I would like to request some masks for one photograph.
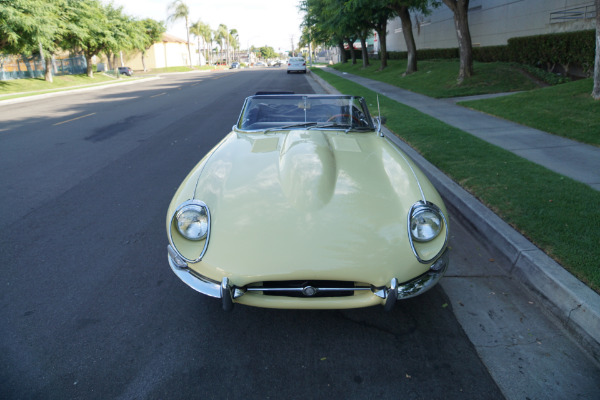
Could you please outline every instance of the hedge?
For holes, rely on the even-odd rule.
[[[595,30],[580,31],[511,38],[506,45],[479,47],[473,47],[473,60],[483,62],[515,62],[521,64],[534,66],[552,72],[558,65],[567,73],[574,67],[578,67],[588,76],[592,71],[594,66],[595,50]],[[417,49],[417,60],[442,59],[452,59],[459,58],[458,48],[447,48],[443,49]],[[388,52],[388,59],[393,60],[407,58],[407,52]],[[356,51],[357,60],[361,58],[361,51]],[[350,51],[346,50],[348,58],[350,61]]]

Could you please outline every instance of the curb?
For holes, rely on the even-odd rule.
[[[581,282],[465,190],[439,170],[393,133],[384,127],[383,131],[387,137],[412,158],[415,163],[423,170],[445,200],[452,214],[468,226],[488,243],[491,248],[504,256],[510,266],[506,273],[526,287],[540,302],[573,336],[578,343],[598,362],[600,362],[600,296]],[[336,89],[317,75],[309,75],[329,93],[337,93]]]

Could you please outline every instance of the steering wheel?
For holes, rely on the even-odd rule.
[[[338,114],[331,116],[327,121],[327,122],[331,122],[340,117],[351,117],[356,123],[360,124],[361,122],[356,116],[352,116],[349,114]]]

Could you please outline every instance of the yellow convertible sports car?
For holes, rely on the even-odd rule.
[[[441,197],[426,177],[406,155],[380,133],[381,118],[372,118],[363,98],[347,95],[311,95],[259,93],[246,99],[237,123],[229,134],[198,163],[178,189],[168,209],[166,224],[169,242],[168,259],[173,272],[190,287],[203,294],[222,299],[223,309],[230,310],[235,303],[261,307],[299,309],[339,309],[383,305],[389,310],[396,301],[421,294],[436,284],[448,267],[448,216]]]

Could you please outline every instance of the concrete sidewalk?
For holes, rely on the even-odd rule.
[[[390,132],[383,132],[412,158],[427,175],[443,197],[451,213],[466,224],[474,235],[483,239],[506,259],[504,272],[507,276],[525,286],[543,307],[556,318],[562,327],[566,329],[596,362],[600,364],[600,296],[582,283],[476,199],[426,160],[413,149]],[[327,68],[327,71],[353,81],[381,94],[414,108],[490,142],[536,162],[543,161],[552,165],[552,170],[566,174],[600,190],[600,148],[580,144],[475,111],[458,106],[449,101],[433,99],[376,81],[343,73]],[[310,74],[328,93],[338,93],[334,88],[318,76]],[[450,296],[452,289],[443,280],[442,284]]]
[[[462,130],[490,143],[507,150],[556,172],[588,185],[595,189],[600,191],[600,148],[570,140],[480,112],[461,107],[450,100],[443,100],[435,99],[381,82],[338,71],[331,68],[325,68],[326,71],[352,81],[401,103],[416,109],[437,119]]]

